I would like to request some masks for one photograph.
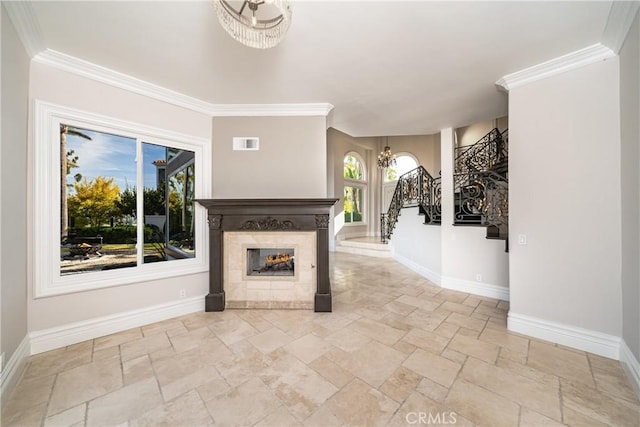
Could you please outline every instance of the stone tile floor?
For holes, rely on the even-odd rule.
[[[392,260],[334,253],[331,257],[334,313],[276,310],[229,310],[219,313],[195,313],[32,356],[25,373],[2,412],[2,426],[411,426],[422,425],[537,426],[548,425],[597,426],[603,425],[640,426],[639,400],[616,361],[506,331],[507,302],[442,289]]]

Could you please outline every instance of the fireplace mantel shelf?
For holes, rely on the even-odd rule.
[[[198,203],[207,208],[210,234],[210,252],[209,293],[206,298],[206,311],[223,311],[225,307],[225,299],[223,265],[223,233],[227,231],[249,231],[260,233],[267,231],[316,231],[316,257],[317,289],[314,300],[314,311],[319,312],[332,312],[331,295],[328,262],[328,245],[329,239],[328,230],[330,209],[339,199],[331,198],[288,198],[286,199],[197,199]]]

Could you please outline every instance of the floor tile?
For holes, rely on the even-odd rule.
[[[640,425],[638,396],[631,387],[620,362],[510,332],[506,329],[507,302],[440,288],[396,262],[347,254],[330,254],[333,300],[333,313],[316,313],[311,310],[233,310],[194,313],[29,357],[26,372],[3,407],[1,424],[5,427],[59,426],[82,427],[97,425],[113,427],[158,426],[176,427],[253,425],[264,427],[299,426],[411,426],[415,425],[500,426],[557,426]]]
[[[436,354],[440,354],[445,349],[449,343],[450,339],[441,336],[433,332],[426,331],[419,328],[414,328],[405,335],[402,339],[402,341],[406,342],[422,349]]]
[[[136,417],[132,418],[129,422],[129,427],[161,427],[188,426],[192,427],[213,425],[213,420],[211,417],[198,393],[194,391],[191,391],[176,398],[176,399],[149,410]]]
[[[349,328],[345,328],[328,335],[325,340],[335,346],[347,352],[352,352],[357,350],[371,341],[371,338],[368,337]]]
[[[420,382],[423,378],[422,376],[407,368],[400,366],[378,389],[399,403],[403,402],[407,397],[413,393]]]
[[[216,425],[225,426],[252,426],[280,408],[282,404],[272,391],[258,378],[255,377],[228,392],[206,402],[206,406]]]
[[[48,427],[69,426],[76,424],[84,425],[85,423],[86,410],[87,406],[86,404],[82,404],[75,407],[66,410],[56,415],[50,416],[45,419],[44,423],[44,427]]]
[[[121,388],[123,384],[121,362],[110,359],[106,359],[88,364],[60,373],[57,378],[52,392],[48,409],[48,415],[53,415]]]
[[[519,419],[519,406],[515,403],[481,387],[463,380],[457,380],[452,386],[450,391],[445,400],[444,404],[453,411],[460,414],[464,417],[477,425],[490,426],[504,426],[506,427],[518,425]]]
[[[465,364],[460,374],[460,378],[497,394],[516,403],[534,410],[556,421],[561,422],[560,384],[558,380],[548,381],[537,381],[524,376],[514,375],[513,371],[495,366],[471,357]]]
[[[171,343],[168,337],[163,333],[159,333],[133,341],[131,341],[121,344],[121,355],[123,362],[147,354],[149,354],[162,349],[171,348]]]
[[[637,403],[633,403],[622,399],[616,398],[605,393],[598,393],[595,389],[578,382],[572,382],[562,379],[561,384],[562,400],[564,407],[585,415],[588,417],[609,425],[622,426],[630,426],[637,425],[640,421],[640,407]]]
[[[323,377],[334,385],[339,388],[342,387],[352,380],[354,377],[352,373],[344,369],[326,357],[322,356],[312,361],[308,366],[313,369]]]
[[[38,354],[30,358],[24,377],[28,379],[46,376],[62,372],[92,362],[92,351],[90,345],[78,350],[71,350],[64,348]],[[93,343],[90,340],[89,344]]]
[[[595,388],[595,384],[586,354],[571,351],[557,347],[553,345],[532,340],[530,344],[527,365],[533,368],[584,384]]]
[[[309,363],[315,359],[321,356],[332,348],[332,345],[312,333],[310,333],[290,343],[283,347],[285,351],[286,351],[293,355],[305,363]]]
[[[596,385],[596,388],[609,394],[633,402],[638,402],[638,397],[633,388],[622,367],[618,361],[594,355],[588,354],[588,357]]]
[[[279,329],[272,327],[272,328],[253,336],[248,339],[254,346],[264,354],[267,354],[293,341],[294,339]]]
[[[368,319],[359,319],[346,327],[352,330],[379,342],[383,344],[390,345],[394,344],[405,335],[406,332],[401,330],[396,329],[374,320]]]
[[[258,375],[295,417],[299,420],[303,420],[309,416],[332,395],[339,389],[308,366],[289,354],[285,354],[280,358],[263,370]]]
[[[391,376],[407,357],[406,355],[390,347],[373,340],[360,349],[350,354],[348,360],[343,363],[338,363],[343,368],[374,387],[379,387]]]
[[[453,425],[467,427],[465,426],[473,427],[474,424],[460,416],[459,414],[443,405],[433,401],[427,398],[419,392],[413,392],[406,400],[398,410],[388,425],[391,427],[402,427],[414,425],[419,426],[431,425],[440,426]]]
[[[449,343],[447,348],[490,363],[494,363],[498,357],[499,347],[494,344],[484,342],[474,338],[459,334],[457,334]]]
[[[99,338],[94,340],[94,351],[97,351],[116,346],[118,346],[127,342],[134,341],[143,338],[142,330],[139,328],[134,328]]]
[[[402,365],[427,378],[445,387],[450,387],[460,371],[461,365],[443,357],[427,352],[421,349],[417,349],[412,355],[408,357]]]
[[[393,415],[400,405],[384,394],[358,379],[355,379],[335,394],[317,411],[303,423],[307,426],[384,426]]]
[[[158,406],[162,403],[162,398],[155,378],[145,380],[131,384],[120,389],[104,395],[89,402],[87,413],[87,426],[95,426],[116,425],[143,414],[147,411]]]

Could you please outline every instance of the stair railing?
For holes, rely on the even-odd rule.
[[[474,224],[484,226],[494,226],[501,230],[507,230],[509,213],[508,200],[508,182],[506,178],[495,173],[490,172],[467,172],[454,174],[454,188],[455,224]]]
[[[419,167],[400,176],[388,209],[386,213],[381,214],[381,239],[383,243],[387,243],[397,223],[402,208],[419,206],[425,215],[425,223],[437,223],[441,215],[441,191],[440,178],[433,178],[424,167],[420,166]]]
[[[454,162],[455,172],[461,173],[487,171],[493,168],[495,164],[508,157],[508,148],[499,130],[496,127],[471,146],[457,147],[454,152]]]

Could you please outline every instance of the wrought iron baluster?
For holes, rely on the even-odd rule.
[[[397,222],[403,207],[416,206],[420,206],[427,216],[426,223],[436,223],[435,208],[439,214],[441,210],[439,205],[440,201],[440,197],[438,197],[438,205],[436,209],[433,205],[436,198],[432,196],[434,184],[436,181],[422,166],[402,175],[399,179],[391,201],[387,213],[381,214],[381,239],[383,243],[387,243]],[[439,186],[440,178],[437,181]]]

